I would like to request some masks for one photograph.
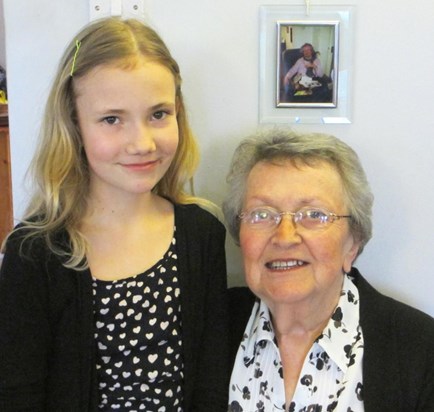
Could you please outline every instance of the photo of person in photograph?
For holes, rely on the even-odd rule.
[[[280,83],[279,92],[280,102],[293,104],[302,103],[334,103],[334,97],[333,88],[336,83],[334,76],[334,31],[332,26],[324,27],[310,26],[302,27],[283,25],[280,30],[281,45],[280,68]],[[316,42],[310,41],[312,37]]]

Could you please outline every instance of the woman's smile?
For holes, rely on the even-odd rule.
[[[306,265],[307,263],[301,260],[274,260],[269,262],[268,262],[264,265],[269,269],[275,271],[285,271],[297,269],[301,267]]]

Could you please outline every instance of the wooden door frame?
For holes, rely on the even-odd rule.
[[[10,147],[9,136],[9,129],[8,125],[0,126],[0,244],[13,227],[13,213],[12,190],[11,167]]]

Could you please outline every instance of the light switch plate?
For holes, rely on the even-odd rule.
[[[145,0],[89,0],[89,17],[90,21],[112,16],[120,16],[123,18],[129,18],[144,19],[145,15]]]
[[[91,21],[111,16],[111,0],[89,0],[89,17],[90,21]]]
[[[145,0],[122,0],[122,17],[127,18],[129,18],[144,19],[145,15]]]

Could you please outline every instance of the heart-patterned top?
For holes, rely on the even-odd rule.
[[[93,279],[94,311],[96,325],[95,334],[97,345],[97,373],[99,392],[99,409],[106,411],[114,410],[127,411],[182,411],[182,388],[183,372],[180,294],[177,270],[176,239],[174,237],[168,250],[162,259],[151,268],[143,273],[129,278],[113,281],[104,281]]]

